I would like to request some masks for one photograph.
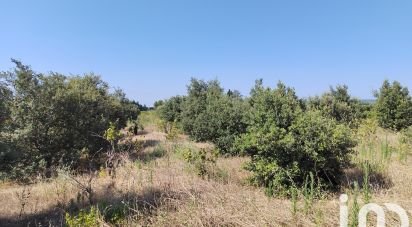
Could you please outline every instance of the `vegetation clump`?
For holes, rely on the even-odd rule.
[[[329,92],[325,93],[320,97],[316,97],[309,99],[308,104],[309,109],[319,110],[325,117],[329,117],[337,121],[337,122],[346,124],[352,127],[356,127],[358,124],[360,119],[365,118],[365,112],[359,100],[351,97],[349,94],[348,88],[345,84],[344,86],[339,85],[335,88],[331,87]]]
[[[250,100],[252,108],[249,120],[249,126],[246,133],[237,140],[237,147],[252,158],[251,162],[247,165],[247,169],[253,172],[252,180],[255,184],[266,187],[271,194],[288,192],[291,187],[302,187],[309,176],[313,174],[316,179],[316,185],[324,189],[332,189],[340,185],[340,178],[343,168],[348,162],[350,154],[355,143],[351,136],[351,132],[349,127],[323,115],[320,111],[302,111],[302,101],[298,99],[293,89],[286,87],[283,83],[279,83],[276,89],[262,87],[262,81],[258,81],[252,91]]]
[[[94,206],[89,209],[91,210],[81,210],[78,215],[71,215],[67,212],[65,216],[66,221],[66,225],[69,227],[76,227],[80,226],[89,227],[99,226],[100,211],[95,207]]]
[[[217,80],[210,81],[206,82],[202,80],[192,79],[188,89],[188,95],[184,97],[174,97],[165,101],[159,109],[161,118],[170,126],[173,123],[179,124],[183,131],[196,141],[204,142],[209,141],[214,143],[222,154],[237,153],[233,148],[233,144],[237,136],[244,132],[246,128],[245,116],[248,108],[247,104],[241,97],[239,92],[229,91],[225,93]]]
[[[375,95],[377,99],[377,102],[375,106],[376,110],[377,118],[380,126],[386,129],[389,129],[397,131],[407,128],[412,125],[412,99],[409,93],[408,88],[402,86],[399,82],[395,81],[391,83],[386,79],[379,91],[377,91]]]
[[[16,60],[12,60],[16,66],[14,71],[1,73],[1,87],[0,92],[6,96],[1,95],[0,110],[3,114],[0,120],[0,160],[0,172],[7,173],[10,178],[26,178],[38,173],[47,177],[58,167],[70,166],[74,169],[81,168],[81,157],[94,157],[101,150],[111,145],[101,137],[112,121],[117,123],[110,127],[118,129],[125,127],[129,119],[136,119],[140,112],[137,105],[127,99],[121,90],[110,92],[109,85],[94,74],[90,74],[83,76],[68,77],[58,73],[42,74],[36,73],[29,67]]]

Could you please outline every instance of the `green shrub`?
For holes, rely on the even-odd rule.
[[[389,81],[385,80],[380,90],[376,93],[377,101],[376,105],[375,105],[377,117],[380,126],[384,128],[399,131],[408,127],[412,125],[412,99],[407,88],[402,86],[399,82],[395,81],[391,84]]]
[[[0,131],[6,125],[6,121],[9,121],[10,119],[10,111],[9,107],[12,95],[12,94],[11,90],[7,87],[4,76],[1,76],[0,74]]]
[[[206,82],[202,80],[192,79],[188,89],[188,95],[184,97],[174,97],[166,101],[159,109],[160,117],[162,118],[165,131],[169,133],[169,127],[173,124],[181,125],[184,132],[190,136],[193,140],[204,142],[209,141],[214,143],[221,153],[231,153],[233,150],[233,144],[237,136],[244,132],[246,128],[245,116],[248,109],[247,105],[240,96],[238,91],[229,91],[226,94],[217,80],[210,81]]]
[[[103,135],[110,122],[116,122],[115,129],[124,128],[129,119],[136,119],[139,113],[138,106],[126,98],[124,93],[120,89],[110,93],[110,86],[94,74],[82,76],[68,77],[57,73],[43,74],[36,73],[29,66],[23,65],[20,61],[12,60],[16,65],[14,71],[2,73],[1,77],[8,77],[4,85],[13,92],[8,101],[9,122],[7,134],[1,133],[7,137],[3,141],[8,141],[13,147],[13,154],[2,155],[2,170],[16,176],[22,174],[27,176],[62,166],[70,165],[74,168],[78,168],[81,164],[80,160],[83,150],[88,152],[87,157],[94,157],[97,151],[110,145],[106,140],[96,135]],[[46,164],[40,167],[41,162]],[[5,153],[3,149],[0,153]]]
[[[316,97],[309,99],[308,104],[308,108],[314,110],[320,110],[325,117],[329,117],[334,119],[340,123],[346,124],[352,127],[356,127],[361,119],[364,117],[366,117],[362,110],[362,107],[359,100],[353,98],[349,95],[348,88],[345,84],[344,86],[338,86],[335,88],[331,87],[329,92],[325,93],[320,97]]]
[[[183,108],[184,100],[185,102],[185,97],[180,96],[176,96],[164,101],[164,104],[159,107],[158,110],[160,117],[167,122],[180,122],[181,120],[181,113]]]
[[[154,104],[154,109],[156,109],[160,107],[164,104],[164,101],[162,100],[157,100],[159,101],[155,101]]]
[[[128,212],[127,201],[122,201],[122,203],[115,204],[109,205],[104,204],[101,206],[102,208],[101,214],[105,222],[113,224],[116,226],[123,226],[122,224],[125,220],[127,218]]]
[[[166,138],[168,140],[174,141],[174,140],[178,139],[180,132],[180,131],[177,126],[177,123],[173,122],[172,123],[168,123],[170,124],[169,129],[167,133]]]
[[[194,166],[197,174],[198,175],[202,177],[208,177],[209,172],[210,174],[210,170],[216,163],[216,157],[217,159],[216,153],[210,152],[209,152],[205,149],[186,149],[183,154],[183,157],[186,161]]]
[[[378,127],[378,123],[376,117],[368,117],[360,122],[359,126],[356,131],[356,134],[359,142],[367,143],[368,144],[372,143],[375,138],[376,138],[376,134]]]
[[[305,181],[312,173],[316,179],[316,186],[325,189],[337,188],[340,184],[340,178],[342,174],[342,170],[349,160],[349,156],[355,144],[351,136],[351,130],[346,126],[338,123],[333,119],[323,116],[321,112],[317,111],[302,112],[301,102],[297,97],[293,89],[287,87],[280,82],[276,89],[264,88],[259,81],[253,90],[251,99],[252,111],[249,119],[250,123],[246,133],[238,139],[236,145],[239,150],[250,155],[252,159],[246,168],[253,172],[252,182],[258,185],[265,186],[270,194],[283,194],[288,192],[290,188],[294,186],[300,188],[305,184]]]
[[[353,152],[352,148],[356,145],[352,137],[352,132],[346,125],[339,124],[335,120],[325,118],[318,112],[307,112],[298,118],[296,122],[292,126],[290,130],[294,139],[292,151],[292,159],[287,161],[297,160],[301,176],[307,176],[308,173],[313,172],[321,181],[320,183],[328,187],[334,188],[340,185],[340,180],[343,168],[349,163],[349,155]],[[296,179],[300,182],[303,180],[299,175]]]
[[[412,146],[412,126],[409,127],[403,130],[402,131],[400,135],[400,143],[402,143],[406,144],[410,146]]]
[[[76,214],[65,213],[66,226],[71,227],[89,227],[104,226],[103,224],[107,225],[106,223],[115,225],[116,226],[122,226],[122,224],[125,220],[128,214],[127,202],[122,201],[122,203],[112,204],[106,202],[89,208],[80,210],[81,211]]]
[[[208,180],[212,179],[224,182],[227,182],[228,178],[228,173],[218,167],[216,164],[219,153],[217,150],[201,149],[192,148],[188,147],[185,147],[178,150],[183,159],[191,165],[198,176]]]
[[[93,206],[88,210],[81,210],[78,215],[73,215],[73,216],[68,213],[67,212],[65,216],[66,220],[66,225],[69,227],[80,227],[78,226],[87,227],[94,227],[99,226],[100,212],[97,208]]]

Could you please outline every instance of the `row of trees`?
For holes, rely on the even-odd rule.
[[[157,102],[160,115],[165,121],[179,125],[183,131],[196,141],[210,141],[214,143],[222,154],[240,155],[250,155],[251,161],[246,168],[254,173],[253,182],[269,189],[270,192],[275,193],[304,185],[310,175],[317,179],[316,185],[325,189],[331,189],[339,186],[343,168],[348,164],[349,156],[356,144],[352,134],[362,120],[369,116],[376,116],[382,127],[397,130],[401,130],[411,125],[411,113],[412,103],[407,88],[403,88],[398,82],[390,83],[386,80],[381,89],[376,93],[377,101],[375,105],[364,103],[350,96],[347,86],[338,86],[320,96],[307,99],[300,99],[293,89],[280,82],[276,88],[265,87],[261,79],[257,81],[248,98],[243,98],[238,91],[225,91],[216,80],[206,82],[202,80],[192,79],[188,87],[187,96],[178,96],[162,102]]]
[[[112,93],[108,84],[101,80],[99,76],[92,74],[81,76],[68,77],[58,73],[42,74],[36,73],[29,67],[13,59],[16,66],[14,71],[0,73],[0,173],[7,173],[9,177],[31,176],[36,173],[47,173],[52,167],[67,166],[74,168],[79,168],[83,161],[90,161],[92,157],[97,157],[97,153],[108,146],[108,142],[101,137],[112,121],[119,128],[125,127],[129,119],[137,119],[140,110],[136,102],[129,101],[121,90],[116,90]]]

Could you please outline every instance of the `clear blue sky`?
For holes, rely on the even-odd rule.
[[[266,85],[274,85],[279,79],[296,88],[301,97],[319,94],[328,89],[329,85],[347,84],[354,95],[361,98],[372,98],[372,89],[377,89],[385,78],[399,81],[412,89],[412,1],[348,0],[309,0],[274,0],[270,1],[212,0],[117,1],[95,0],[37,1],[0,0],[0,70],[11,69],[10,57],[17,58],[30,65],[38,72],[56,71],[69,74],[98,73],[113,86],[123,88],[129,97],[150,105],[156,100],[184,93],[190,77],[209,79],[218,78],[225,88],[235,88],[247,95],[256,78],[264,78]]]

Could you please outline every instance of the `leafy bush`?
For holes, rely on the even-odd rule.
[[[382,86],[379,91],[375,94],[377,98],[376,109],[377,118],[380,126],[384,128],[399,131],[412,125],[412,99],[407,88],[402,86],[399,82],[395,81],[391,84],[389,81],[385,80]]]
[[[167,131],[166,139],[169,140],[173,141],[177,139],[178,139],[180,132],[180,131],[176,125],[176,123],[174,122],[170,123],[169,121],[169,126],[167,126],[168,130]]]
[[[235,139],[239,135],[245,131],[246,127],[245,116],[248,108],[247,104],[243,101],[238,92],[234,91],[224,92],[224,90],[216,80],[206,82],[202,80],[192,79],[188,89],[188,95],[185,97],[174,97],[164,103],[159,109],[161,118],[165,121],[164,126],[171,126],[170,122],[174,122],[182,126],[184,132],[197,141],[212,141],[222,153],[231,153]]]
[[[329,92],[325,93],[320,97],[316,97],[309,99],[308,108],[314,110],[320,110],[324,116],[329,117],[334,119],[340,123],[344,123],[353,126],[357,126],[361,118],[365,117],[362,106],[359,100],[353,98],[349,95],[348,88],[345,84],[344,86],[338,86],[335,88],[331,87]]]
[[[343,168],[349,163],[349,155],[353,152],[352,148],[356,145],[352,137],[352,132],[348,127],[333,120],[324,117],[318,112],[306,112],[295,121],[290,130],[294,139],[291,157],[287,162],[291,162],[293,160],[298,162],[299,174],[294,179],[298,182],[302,182],[307,174],[311,172],[319,179],[321,184],[323,184],[328,188],[335,188],[340,185],[340,182]]]
[[[109,92],[109,85],[93,74],[82,76],[69,77],[56,73],[51,73],[47,75],[35,73],[29,66],[23,65],[20,61],[12,60],[16,65],[15,71],[2,73],[2,78],[6,78],[5,84],[12,93],[10,98],[8,107],[10,119],[7,133],[3,133],[6,137],[3,141],[9,141],[13,146],[12,153],[4,156],[1,171],[20,173],[26,175],[41,172],[49,176],[50,169],[60,166],[72,165],[73,169],[80,165],[80,156],[86,151],[88,157],[93,157],[96,152],[109,146],[108,142],[97,135],[102,135],[109,126],[109,122],[116,122],[116,129],[124,127],[129,119],[136,119],[139,113],[138,107],[126,98],[122,91]],[[0,153],[4,153],[3,149]]]
[[[219,151],[212,149],[202,148],[204,149],[199,149],[194,147],[190,147],[184,146],[183,147],[179,146],[180,147],[176,147],[176,151],[190,166],[193,171],[200,177],[207,180],[213,180],[218,181],[222,183],[227,183],[229,179],[229,175],[225,169],[219,168],[217,164],[217,160],[219,155]]]
[[[7,85],[5,75],[0,74],[0,174],[4,176],[7,175],[1,173],[6,168],[6,163],[10,163],[10,161],[15,159],[17,155],[14,151],[13,153],[14,148],[13,148],[7,135],[10,131],[10,125],[11,121],[10,116],[10,104],[12,96],[12,92]]]
[[[7,86],[4,80],[5,78],[0,77],[0,130],[6,125],[6,121],[8,120],[10,116],[8,115],[10,114],[9,109],[9,104],[11,97],[12,93],[8,87]]]
[[[154,109],[156,109],[164,104],[164,101],[162,100],[157,100],[159,101],[155,101],[154,104]]]
[[[67,212],[65,215],[66,225],[69,227],[84,227],[107,226],[111,225],[116,226],[124,226],[124,222],[126,221],[127,215],[129,215],[128,208],[128,200],[123,200],[118,203],[102,202],[87,209],[83,209],[76,214],[71,214]]]
[[[101,203],[98,204],[99,212],[98,211],[99,216],[99,220],[104,221],[107,227],[110,223],[113,226],[125,226],[126,218],[127,220],[128,215],[130,215],[129,208],[130,200],[124,199],[123,199],[119,202],[109,202],[105,201]]]
[[[343,166],[348,162],[348,156],[355,144],[351,137],[351,130],[346,126],[338,123],[333,119],[325,117],[318,111],[302,112],[302,103],[297,97],[293,89],[286,87],[283,83],[278,83],[277,89],[263,88],[262,81],[258,81],[252,91],[250,100],[252,108],[249,121],[249,126],[246,133],[239,138],[236,143],[237,147],[240,151],[250,155],[252,159],[246,168],[254,173],[252,180],[255,184],[267,187],[269,193],[283,193],[294,187],[302,187],[311,173],[316,177],[316,186],[326,189],[336,188],[339,184]]]
[[[412,146],[412,126],[411,126],[407,128],[403,130],[402,130],[400,139],[401,139],[403,143],[410,144],[408,145]]]
[[[183,105],[185,98],[180,96],[176,96],[164,101],[164,103],[159,108],[159,114],[161,118],[167,122],[180,122],[181,120],[181,114],[183,107]]]
[[[65,216],[66,220],[66,223],[68,227],[77,227],[81,226],[86,227],[92,227],[99,226],[99,224],[100,212],[96,207],[92,206],[89,210],[81,210],[78,215],[73,215],[73,216],[68,213],[67,212]]]
[[[107,141],[111,143],[112,147],[114,147],[115,143],[117,143],[120,138],[121,138],[121,134],[119,130],[118,130],[116,126],[113,122],[109,122],[109,127],[104,133],[104,137]]]
[[[221,96],[223,90],[220,86],[219,81],[212,81],[206,82],[201,80],[193,79],[188,87],[188,95],[184,104],[182,115],[182,126],[185,132],[190,135],[194,139],[200,141],[205,141],[211,139],[211,130],[208,130],[206,109],[208,105],[208,99],[209,99]]]
[[[246,102],[239,98],[223,95],[223,96],[215,100],[209,102],[209,104],[207,107],[206,112],[199,117],[200,120],[197,125],[201,128],[201,122],[208,126],[206,131],[210,134],[210,138],[206,139],[214,143],[221,153],[225,154],[227,153],[234,154],[237,152],[233,149],[233,145],[236,139],[240,134],[245,132],[247,127],[246,120],[246,115],[249,108]]]
[[[186,149],[183,153],[183,158],[188,162],[194,166],[197,175],[204,178],[208,178],[208,179],[212,177],[213,170],[215,166],[217,158],[217,153],[215,152],[210,152],[205,149]]]
[[[362,142],[371,143],[374,138],[375,136],[376,138],[376,134],[378,127],[378,123],[376,117],[368,117],[360,122],[359,127],[358,127],[356,132],[359,142]]]

